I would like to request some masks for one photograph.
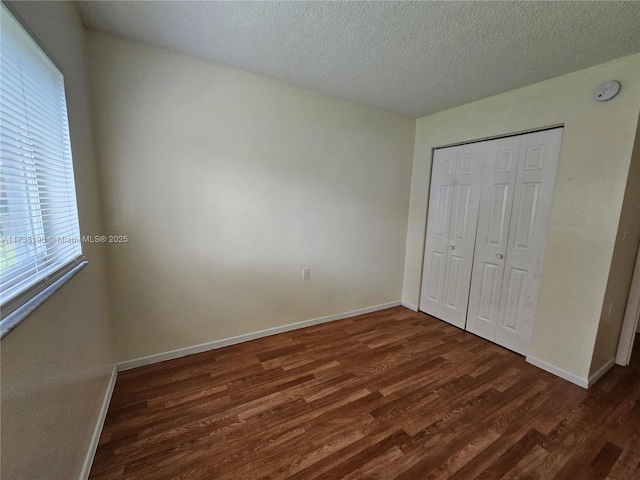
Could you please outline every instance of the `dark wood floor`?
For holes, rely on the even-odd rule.
[[[636,354],[630,368],[613,367],[589,392],[526,363],[524,358],[423,314],[397,308],[286,333],[120,373],[91,473],[91,479],[309,479],[349,479],[382,478],[391,479],[452,478],[625,479],[640,478],[640,362]]]

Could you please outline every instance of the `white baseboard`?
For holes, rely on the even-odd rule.
[[[121,362],[116,365],[118,370],[121,371],[189,355],[240,343],[251,340],[307,327],[328,322],[352,317],[385,309],[401,305],[401,302],[395,301],[343,313],[321,317],[249,333],[192,346]]]
[[[611,358],[599,369],[592,375],[588,379],[588,389],[592,386],[606,373],[612,368],[615,363],[615,358]]]
[[[403,300],[401,303],[401,305],[407,308],[416,312],[418,311],[418,307],[408,302]]]
[[[553,365],[531,356],[527,356],[526,361],[531,364],[538,367],[579,386],[586,389],[589,387],[589,383],[590,379],[584,378],[571,373],[558,367]]]
[[[115,385],[117,376],[117,370],[115,365],[114,367],[105,392],[97,423],[96,423],[88,451],[87,451],[80,478],[84,480],[88,479],[99,441],[107,414],[108,409]]]

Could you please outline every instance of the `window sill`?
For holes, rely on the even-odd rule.
[[[66,283],[89,263],[84,259],[68,272],[28,301],[23,305],[11,313],[6,318],[2,318],[0,330],[0,339],[4,338],[12,331],[26,318],[38,308]]]

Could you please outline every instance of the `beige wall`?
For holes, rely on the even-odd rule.
[[[103,253],[103,247],[85,244],[82,248],[90,264],[1,341],[1,478],[6,479],[71,479],[79,477],[114,364],[112,338],[108,322]],[[62,67],[65,79],[81,232],[85,235],[102,233],[96,188],[97,184],[84,65],[84,30],[71,2],[56,3],[20,2],[13,5]]]
[[[419,119],[417,123],[404,277],[403,301],[418,306],[420,288],[432,148],[449,144],[561,124],[565,127],[539,299],[530,355],[585,380],[589,373],[613,253],[640,107],[640,55],[634,55]],[[592,92],[596,85],[608,79],[618,79],[622,85],[621,93],[610,102],[600,103],[593,100]],[[624,313],[624,302],[617,301],[612,314],[617,318]]]
[[[640,240],[640,122],[636,134],[631,161],[616,238],[613,257],[603,304],[590,373],[593,374],[616,355],[622,324],[624,317]],[[610,314],[608,308],[612,306]]]
[[[90,33],[91,72],[98,150],[103,169],[109,233],[129,235],[130,243],[109,248],[110,275],[114,294],[114,320],[118,359],[123,361],[296,322],[400,300],[401,295],[415,120],[318,94],[249,73],[102,34]],[[301,280],[303,266],[311,268],[311,280]]]

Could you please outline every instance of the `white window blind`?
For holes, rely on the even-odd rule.
[[[0,311],[2,320],[47,288],[79,263],[82,258],[63,74],[2,3],[0,42]]]

